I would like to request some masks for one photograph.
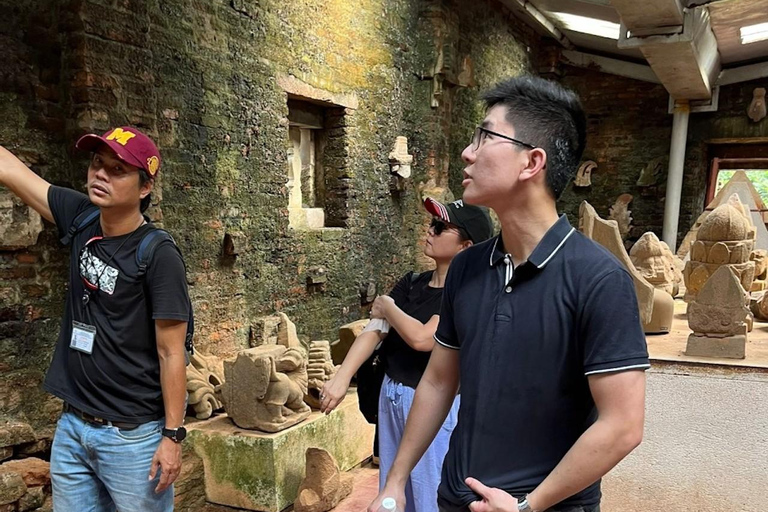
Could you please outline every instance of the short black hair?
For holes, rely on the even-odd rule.
[[[144,186],[148,182],[152,181],[152,179],[144,168],[139,168],[139,184],[140,188]],[[142,214],[147,210],[151,203],[151,193],[141,199],[140,206],[140,210]]]
[[[571,179],[575,176],[586,143],[586,118],[579,99],[575,93],[555,82],[529,75],[522,75],[499,83],[483,95],[487,109],[500,104],[507,108],[506,119],[515,129],[515,138],[544,150],[547,154],[546,183],[553,196],[557,200]]]

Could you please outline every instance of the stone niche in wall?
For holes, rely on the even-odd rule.
[[[22,249],[36,244],[39,235],[43,228],[42,219],[36,211],[25,205],[9,191],[0,188],[0,251],[9,251]]]

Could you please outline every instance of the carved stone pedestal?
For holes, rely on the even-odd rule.
[[[746,335],[738,335],[721,338],[715,338],[704,336],[698,336],[694,334],[690,334],[688,338],[685,354],[690,356],[718,357],[722,358],[741,359],[745,358]]]
[[[301,483],[305,475],[305,451],[312,446],[329,452],[337,462],[340,470],[345,471],[353,468],[372,455],[374,427],[366,422],[359,410],[356,391],[349,392],[345,400],[329,416],[315,411],[303,422],[280,432],[269,434],[238,428],[226,415],[189,424],[188,444],[203,461],[206,501],[237,508],[265,512],[280,512],[296,500]]]

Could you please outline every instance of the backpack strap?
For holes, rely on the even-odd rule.
[[[153,228],[146,233],[140,241],[135,254],[136,262],[138,269],[138,277],[142,277],[146,274],[149,264],[152,260],[156,248],[163,243],[170,242],[176,247],[174,239],[167,231],[157,228]]]
[[[137,278],[142,279],[145,277],[147,270],[157,248],[162,244],[170,242],[176,250],[180,252],[172,236],[167,231],[157,228],[153,228],[146,233],[140,241],[136,251],[135,258],[138,269]],[[189,305],[190,314],[187,323],[187,330],[185,339],[186,357],[187,366],[189,363],[189,356],[194,354],[193,335],[194,337],[194,316],[190,300]]]
[[[74,219],[65,235],[60,240],[62,244],[66,246],[70,244],[75,235],[91,224],[99,218],[100,211],[98,207],[94,206],[90,206],[78,214]]]

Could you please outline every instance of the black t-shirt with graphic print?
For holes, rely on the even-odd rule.
[[[427,323],[434,315],[439,315],[443,289],[429,286],[434,271],[426,271],[413,278],[413,272],[407,273],[395,286],[389,294],[400,309],[408,315],[423,323]],[[383,343],[383,351],[386,363],[385,365],[387,376],[412,388],[416,388],[426,368],[431,352],[418,351],[409,346],[395,329],[391,328]]]
[[[74,236],[70,246],[69,286],[66,296],[66,306],[54,355],[44,383],[45,389],[75,407],[93,415],[113,421],[143,423],[164,417],[159,363],[155,333],[155,320],[162,319],[187,321],[189,317],[188,297],[184,263],[177,249],[170,244],[162,244],[156,249],[146,275],[139,279],[135,253],[141,237],[154,227],[149,223],[126,235],[97,239],[85,245],[91,239],[102,235],[100,223],[95,221]],[[48,195],[49,205],[60,235],[66,234],[76,216],[91,205],[87,196],[73,190],[51,186]],[[95,327],[96,333],[91,354],[71,348],[73,321]],[[98,279],[99,289],[90,293],[87,305],[83,300],[85,289],[82,274],[94,284]]]

